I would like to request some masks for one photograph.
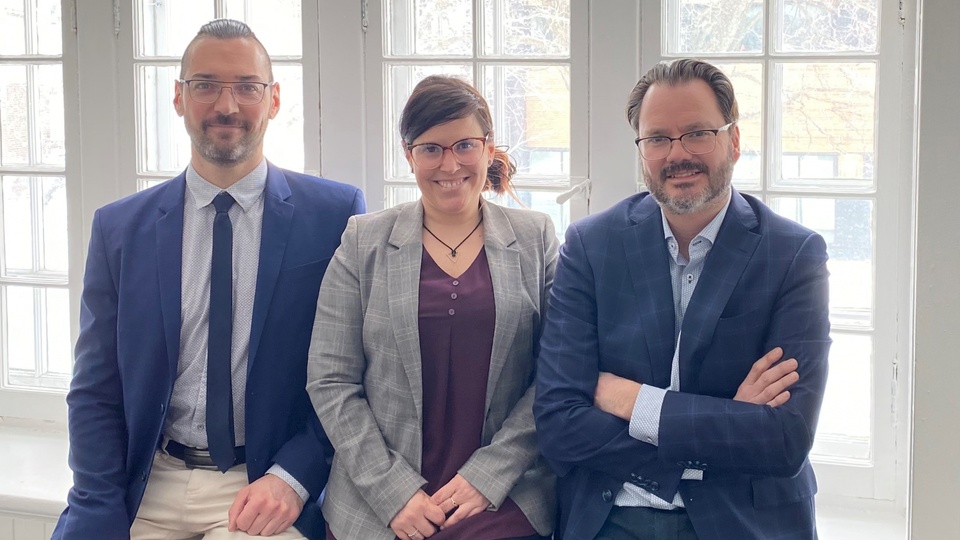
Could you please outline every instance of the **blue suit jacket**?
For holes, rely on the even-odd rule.
[[[779,216],[754,198],[735,192],[684,317],[680,349],[680,392],[668,392],[661,411],[658,447],[630,437],[627,422],[592,406],[598,373],[603,371],[662,388],[669,387],[675,336],[674,304],[667,251],[659,206],[647,193],[633,196],[604,212],[571,225],[562,247],[542,339],[538,368],[535,413],[541,450],[557,471],[560,509],[558,537],[579,540],[593,538],[601,527],[623,482],[631,482],[670,502],[679,489],[699,539],[816,539],[814,512],[815,477],[807,457],[813,441],[826,380],[829,339],[827,254],[821,236]],[[784,357],[798,359],[800,380],[792,388],[789,402],[778,408],[732,401],[753,363],[776,345],[784,348]],[[703,469],[703,481],[679,480],[685,468]]]
[[[177,373],[180,340],[182,280],[181,271],[185,173],[177,178],[99,209],[94,217],[81,301],[80,334],[75,351],[75,370],[67,400],[69,408],[70,465],[74,473],[74,485],[68,496],[68,504],[53,535],[54,539],[127,538],[141,501]],[[330,257],[337,248],[348,217],[365,210],[362,193],[354,187],[277,168],[270,163],[265,188],[261,242],[247,366],[245,441],[249,480],[260,478],[276,462],[293,476],[312,494],[295,526],[308,537],[323,536],[323,523],[317,500],[328,478],[331,450],[305,390],[307,356],[320,283]]]

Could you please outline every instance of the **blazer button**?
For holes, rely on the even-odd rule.
[[[689,462],[681,461],[680,461],[676,464],[680,467],[685,468],[689,468]]]
[[[602,493],[602,498],[604,502],[608,502],[612,500],[613,496],[611,490],[604,490]]]
[[[658,482],[654,481],[649,484],[649,491],[654,492],[658,490],[660,486]]]

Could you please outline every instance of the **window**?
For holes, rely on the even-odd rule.
[[[70,302],[69,291],[71,265],[68,260],[65,102],[60,0],[0,0],[0,33],[4,36],[0,49],[0,219],[0,375],[0,392],[6,401],[26,391],[61,391],[67,387],[71,370]]]
[[[658,50],[645,50],[644,66],[682,56],[705,57],[722,68],[733,80],[741,110],[740,120],[742,156],[735,170],[734,186],[763,198],[774,210],[819,232],[828,243],[833,347],[830,354],[830,374],[812,457],[821,479],[821,492],[874,499],[895,500],[895,470],[907,433],[897,425],[896,370],[899,337],[907,330],[898,326],[897,301],[883,301],[879,291],[909,295],[905,281],[898,273],[897,258],[910,255],[894,225],[909,202],[897,199],[905,167],[898,159],[899,87],[880,83],[900,76],[902,42],[879,39],[885,25],[896,24],[897,3],[886,0],[844,0],[824,2],[733,0],[665,0],[647,11],[644,31],[660,36]]]
[[[382,32],[372,31],[367,33],[367,63],[383,67],[375,76],[367,79],[369,118],[373,119],[369,141],[370,170],[384,172],[382,186],[374,174],[368,177],[368,201],[372,210],[380,207],[378,194],[383,193],[383,208],[419,198],[419,192],[405,159],[397,128],[402,108],[417,82],[431,74],[450,74],[472,82],[488,101],[494,118],[495,143],[509,152],[519,168],[513,182],[521,205],[550,214],[560,234],[570,221],[570,204],[558,205],[557,196],[585,178],[587,145],[574,146],[571,139],[575,108],[585,113],[585,103],[575,101],[571,87],[574,58],[571,25],[578,22],[576,3],[569,0],[449,0],[429,2],[422,0],[384,0],[372,8],[372,17],[382,16]],[[499,204],[519,206],[518,201],[507,195],[495,198]]]

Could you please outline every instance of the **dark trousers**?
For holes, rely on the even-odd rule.
[[[603,526],[594,540],[697,540],[697,536],[686,511],[681,509],[671,511],[642,507],[623,507],[613,506]]]

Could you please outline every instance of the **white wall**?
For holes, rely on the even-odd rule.
[[[954,0],[920,0],[921,33],[918,45],[920,57],[916,213],[915,361],[910,518],[910,538],[914,540],[960,539],[960,436],[957,419],[960,408],[960,360],[960,333],[958,329],[960,305],[960,211],[960,173],[957,166],[960,146],[960,4]]]

